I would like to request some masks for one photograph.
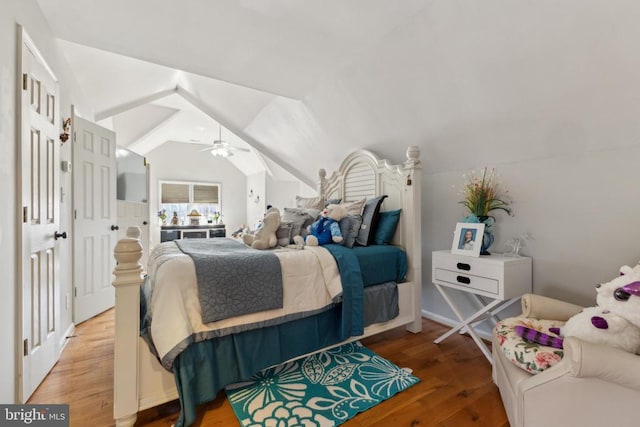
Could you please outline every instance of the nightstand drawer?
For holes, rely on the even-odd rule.
[[[453,271],[440,268],[435,268],[435,281],[444,282],[467,288],[481,291],[497,295],[499,294],[499,281],[495,279],[467,274],[462,273],[459,271]]]
[[[434,258],[435,267],[442,269],[460,273],[464,275],[470,275],[492,279],[499,280],[503,277],[504,265],[500,263],[494,263],[468,257],[443,256]]]

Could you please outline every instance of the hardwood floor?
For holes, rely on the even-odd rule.
[[[400,366],[413,368],[413,374],[422,379],[420,383],[346,422],[345,427],[431,426],[448,427],[480,426],[495,427],[509,426],[498,391],[491,379],[491,367],[480,351],[469,337],[456,334],[439,345],[433,344],[433,340],[447,330],[445,326],[423,319],[423,333],[413,335],[400,328],[362,341],[367,347]],[[113,370],[113,309],[79,325],[60,360],[31,398],[29,403],[66,403],[70,405],[71,426],[112,426],[113,396],[112,376]],[[239,425],[222,391],[215,401],[200,406],[195,426],[207,427]],[[139,413],[137,425],[156,426],[169,426],[176,422],[179,410],[178,402],[172,402]]]

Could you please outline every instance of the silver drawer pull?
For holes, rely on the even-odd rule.
[[[470,271],[471,267],[469,264],[463,263],[457,263],[457,268],[461,270]]]
[[[471,281],[470,278],[463,276],[457,276],[456,279],[459,283],[470,284]]]

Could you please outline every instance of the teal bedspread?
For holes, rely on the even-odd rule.
[[[352,250],[358,261],[361,270],[363,283],[365,287],[379,284],[385,282],[395,282],[397,283],[405,281],[407,270],[407,257],[405,251],[396,246],[390,245],[371,245],[366,247],[358,246],[354,246]]]

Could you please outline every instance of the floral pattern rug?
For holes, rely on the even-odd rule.
[[[241,425],[245,427],[264,426],[317,426],[326,427],[340,425],[357,414],[366,410],[419,382],[418,378],[412,375],[408,369],[402,369],[363,346],[358,341],[311,355],[305,358],[273,367],[260,372],[247,381],[228,386],[225,390],[234,411]]]

